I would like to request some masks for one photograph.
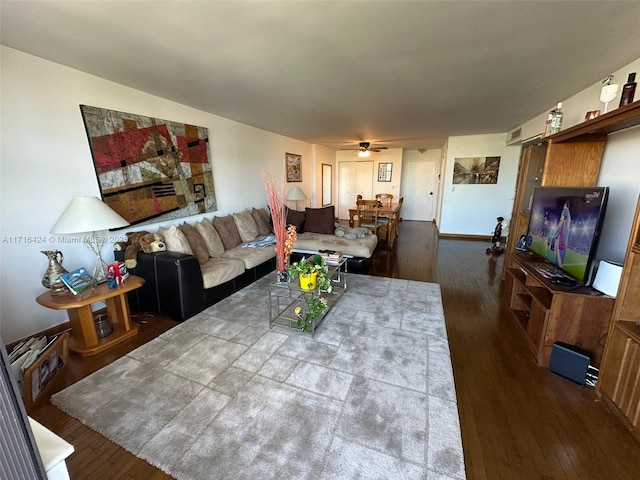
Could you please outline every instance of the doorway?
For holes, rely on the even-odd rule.
[[[437,195],[438,160],[440,150],[437,150],[438,154],[438,158],[422,158],[409,155],[408,156],[404,173],[404,201],[402,209],[402,216],[404,220],[423,221],[427,221],[432,222],[435,218],[435,210]]]

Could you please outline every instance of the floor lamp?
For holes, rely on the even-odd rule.
[[[95,197],[76,197],[71,201],[49,233],[56,234],[68,234],[91,233],[83,239],[85,243],[97,257],[92,276],[100,282],[106,278],[106,263],[102,258],[102,250],[107,240],[105,236],[97,233],[105,230],[121,228],[130,225],[127,221],[114,211],[102,201]]]
[[[287,202],[288,201],[295,201],[296,203],[296,210],[298,210],[298,201],[300,200],[304,200],[307,198],[303,191],[298,187],[293,187],[289,192],[286,197]]]

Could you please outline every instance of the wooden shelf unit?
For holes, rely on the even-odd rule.
[[[514,204],[509,230],[508,252],[514,253],[520,235],[525,234],[529,223],[529,213],[531,197],[535,186],[595,186],[597,183],[608,134],[640,125],[640,100],[603,115],[569,128],[558,133],[544,138],[539,138],[523,143]]]
[[[533,254],[523,252],[506,257],[507,264],[503,290],[507,307],[521,328],[538,366],[548,366],[554,342],[561,342],[578,347],[591,353],[592,363],[599,365],[614,303],[612,298],[585,287],[572,291],[567,287],[552,284],[535,270],[534,264],[541,261]]]
[[[547,365],[551,346],[547,343],[553,339],[584,348],[595,356],[591,360],[597,363],[602,352],[602,338],[595,339],[602,323],[609,324],[614,301],[603,296],[599,301],[587,293],[588,289],[581,289],[570,294],[563,293],[562,288],[549,283],[533,269],[526,267],[523,254],[514,249],[521,235],[526,235],[529,222],[532,195],[535,186],[596,186],[599,175],[608,134],[640,125],[640,100],[545,138],[536,138],[522,144],[520,163],[502,278],[504,284],[503,299],[525,333],[539,365]],[[561,317],[569,319],[567,324],[563,327],[590,332],[586,338],[569,340],[573,334],[559,331],[557,335],[554,331],[561,323]],[[636,243],[640,249],[640,238],[636,236]],[[640,297],[640,289],[635,292]]]
[[[640,442],[640,327],[638,323],[640,319],[640,198],[639,198],[626,253],[618,292],[610,325],[608,339],[605,350],[596,391]]]

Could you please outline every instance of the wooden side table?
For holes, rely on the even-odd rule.
[[[144,284],[145,280],[141,278],[130,274],[127,280],[114,289],[109,289],[106,282],[89,289],[77,295],[70,294],[54,296],[48,291],[38,296],[36,300],[40,305],[57,310],[67,310],[71,326],[71,336],[69,340],[69,349],[83,357],[95,355],[104,351],[137,335],[139,327],[131,322],[127,293],[140,287]],[[98,338],[91,305],[100,301],[105,301],[108,315],[113,326],[113,333],[103,338]]]

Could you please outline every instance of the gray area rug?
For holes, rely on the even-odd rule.
[[[439,284],[350,274],[348,291],[325,317],[313,339],[307,334],[277,326],[268,330],[268,276],[219,303],[52,397],[53,404],[129,451],[179,479],[464,479],[465,473],[456,398]]]

